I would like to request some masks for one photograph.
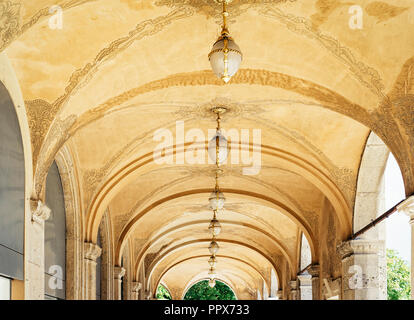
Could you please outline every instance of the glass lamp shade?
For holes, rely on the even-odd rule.
[[[211,52],[209,56],[210,61],[213,72],[221,79],[227,83],[231,78],[239,69],[240,65],[242,61],[242,54],[240,49],[238,45],[229,37],[225,36],[226,37],[220,37],[218,41],[214,44]],[[226,52],[227,54],[227,60],[226,57]]]
[[[210,279],[209,282],[209,287],[214,288],[216,284],[216,283],[215,279]]]
[[[211,160],[215,163],[217,163],[216,159],[217,157],[217,144],[218,146],[218,164],[223,164],[227,159],[229,151],[228,150],[228,143],[227,139],[223,136],[220,130],[218,130],[213,138],[210,140],[208,148],[208,153]]]
[[[215,211],[220,210],[224,208],[225,200],[226,200],[224,195],[221,191],[217,190],[214,190],[211,194],[209,198],[210,209]]]
[[[211,256],[208,262],[211,267],[211,268],[215,268],[217,263],[217,260],[215,256]]]
[[[217,274],[214,268],[211,268],[208,274],[210,278],[211,279],[215,279],[217,275]]]
[[[209,249],[209,250],[212,255],[216,255],[217,251],[218,253],[219,247],[219,246],[217,242],[213,240],[210,244]]]
[[[214,236],[218,236],[220,234],[221,230],[221,226],[220,222],[216,219],[214,219],[210,222],[209,229],[210,233]]]

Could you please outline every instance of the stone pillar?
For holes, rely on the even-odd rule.
[[[409,216],[410,220],[409,222],[411,226],[411,288],[412,286],[411,293],[411,299],[414,300],[414,196],[411,196],[406,200],[399,205],[397,206],[397,210],[404,213]]]
[[[97,258],[101,255],[102,249],[97,245],[93,243],[84,243],[84,263],[85,277],[84,286],[85,284],[84,293],[84,300],[96,300],[96,285],[97,263]]]
[[[332,279],[334,278],[324,278],[323,281],[322,292],[322,296],[324,300],[339,300],[341,299],[342,291],[342,278]]]
[[[30,222],[26,221],[25,236],[25,270],[24,274],[25,280],[25,299],[30,300],[43,300],[45,292],[45,267],[44,263],[45,259],[44,255],[45,231],[45,221],[49,218],[51,211],[41,200],[30,200],[31,215]]]
[[[297,300],[299,299],[299,295],[298,284],[297,280],[294,280],[289,282],[290,291],[289,300]]]
[[[125,268],[117,266],[115,266],[114,269],[114,300],[122,300],[122,292],[121,294],[122,288],[122,279],[125,274],[126,270]]]
[[[386,291],[387,287],[386,268],[385,243],[381,240],[374,240],[363,239],[348,241],[341,244],[338,249],[342,257],[342,275],[343,273],[342,298],[345,300],[387,300],[387,295]]]
[[[307,272],[302,273],[304,274],[298,275],[298,277],[300,288],[299,299],[302,300],[312,300],[312,276]]]
[[[311,280],[312,290],[312,300],[320,300],[320,266],[319,264],[315,264],[310,267],[309,267],[307,271],[312,278]]]
[[[139,300],[139,292],[142,286],[142,284],[138,282],[133,282],[132,285],[132,290],[131,299],[134,300]]]

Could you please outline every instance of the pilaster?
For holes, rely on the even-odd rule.
[[[31,241],[25,241],[25,299],[30,300],[43,300],[45,292],[45,276],[44,271],[45,267],[44,263],[45,259],[44,257],[45,227],[45,221],[49,218],[51,211],[42,201],[30,199],[31,221],[27,223],[25,230],[25,237]]]
[[[299,284],[300,288],[299,297],[300,300],[311,300],[313,299],[312,294],[312,277],[308,272],[304,272],[303,274],[298,275]]]
[[[121,295],[122,289],[122,278],[124,277],[126,270],[125,268],[117,266],[115,266],[114,269],[114,299],[117,300],[122,300],[122,293]]]
[[[337,248],[342,258],[343,290],[343,300],[386,300],[386,290],[387,286],[385,248],[385,243],[381,240],[373,240],[362,239],[358,240],[352,240],[343,243]]]
[[[84,263],[85,277],[84,300],[96,300],[96,290],[97,258],[102,254],[102,250],[97,244],[85,242],[84,245]]]
[[[139,300],[139,291],[141,290],[142,286],[142,284],[138,282],[133,282],[132,285],[132,295],[131,293],[132,300]]]

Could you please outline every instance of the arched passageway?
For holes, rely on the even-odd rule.
[[[414,43],[407,22],[414,8],[404,0],[392,4],[361,0],[353,4],[362,10],[364,31],[351,28],[348,3],[337,4],[320,1],[233,1],[228,5],[230,29],[243,54],[242,66],[227,84],[213,74],[207,55],[216,39],[221,8],[215,1],[111,1],[62,1],[57,8],[52,0],[38,2],[18,0],[1,3],[0,17],[6,31],[0,31],[1,128],[0,143],[0,275],[6,289],[20,284],[25,299],[52,299],[119,300],[154,299],[161,283],[174,299],[181,299],[189,285],[208,278],[213,264],[218,278],[229,285],[239,299],[287,300],[330,299],[385,299],[385,240],[393,237],[377,219],[403,199],[397,210],[413,217],[414,169],[414,124],[412,106],[414,91]],[[229,156],[218,172],[209,157],[209,145],[218,121],[212,110],[225,110],[220,119],[221,133],[228,139]],[[389,205],[384,201],[388,183],[384,176],[389,153],[394,155],[404,186],[405,195]],[[225,206],[215,214],[221,225],[218,252],[209,253],[212,192],[216,185],[225,194]],[[376,227],[364,230],[373,221]]]

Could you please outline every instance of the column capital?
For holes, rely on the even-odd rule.
[[[84,255],[85,259],[90,260],[94,262],[99,258],[102,252],[102,249],[96,244],[89,242],[85,242],[84,245]]]
[[[307,270],[308,274],[309,274],[313,277],[311,278],[319,278],[320,276],[320,265],[318,264],[314,264],[310,266]]]
[[[45,221],[49,219],[51,211],[51,209],[49,208],[40,200],[31,199],[30,202],[31,211],[32,215],[32,221],[40,223]]]
[[[410,217],[410,224],[413,224],[414,222],[414,196],[411,196],[397,206],[397,210],[400,212],[404,212],[406,215]]]
[[[312,278],[312,275],[310,274],[306,271],[304,273],[300,274],[297,276],[300,283],[308,281],[310,282]]]
[[[120,280],[121,280],[124,275],[125,275],[126,269],[122,267],[116,266],[114,268],[114,278]]]
[[[289,281],[289,286],[291,290],[296,290],[298,287],[298,281],[296,280],[291,280],[293,281]]]
[[[142,287],[142,284],[139,282],[133,282],[132,285],[132,292],[134,292],[138,293]]]
[[[341,257],[344,259],[352,255],[365,254],[377,254],[381,252],[384,248],[385,242],[381,240],[355,239],[357,240],[353,240],[342,242],[339,246],[338,244],[337,250]]]

